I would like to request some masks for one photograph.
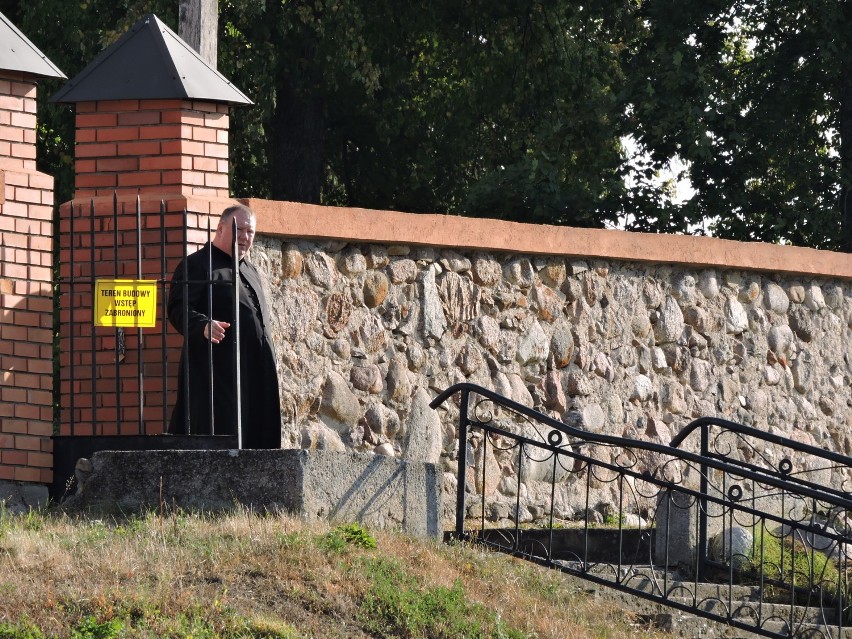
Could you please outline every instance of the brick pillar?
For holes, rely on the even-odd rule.
[[[36,84],[30,75],[0,70],[0,379],[0,480],[49,484],[52,480],[53,374],[52,220],[53,216],[53,178],[36,170]]]
[[[78,103],[76,119],[76,200],[106,195],[147,193],[160,194],[176,193],[212,197],[228,197],[228,105],[205,102],[174,100],[118,100]]]
[[[228,105],[192,100],[117,100],[77,103],[76,188],[74,200],[60,206],[60,369],[60,435],[84,436],[161,434],[174,404],[182,339],[167,322],[160,302],[167,293],[166,284],[183,254],[183,209],[188,210],[187,231],[190,253],[206,241],[208,222],[214,231],[221,211],[235,201],[228,199]],[[157,326],[153,328],[127,328],[123,335],[125,351],[116,364],[116,344],[121,338],[114,327],[93,327],[93,283],[94,279],[160,279]],[[136,196],[141,204],[141,230],[136,229]],[[137,271],[137,238],[141,240],[142,272]],[[165,230],[165,272],[162,267],[161,229]],[[161,201],[165,204],[166,214],[161,220]],[[140,397],[140,356],[142,365]]]

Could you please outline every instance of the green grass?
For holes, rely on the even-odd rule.
[[[0,639],[125,639],[129,638],[234,639],[366,639],[374,636],[389,639],[528,639],[609,637],[620,639],[662,636],[630,624],[629,613],[587,597],[557,572],[462,544],[449,546],[434,540],[415,540],[403,535],[372,531],[359,524],[308,524],[296,518],[243,512],[218,516],[182,512],[156,513],[118,519],[72,518],[57,512],[14,515],[0,511]]]
[[[753,548],[745,573],[775,582],[792,585],[798,589],[811,592],[818,588],[822,595],[833,598],[845,590],[844,582],[834,561],[823,553],[805,546],[801,541],[792,539],[789,535],[781,538],[762,527],[758,527],[753,530],[754,538]]]

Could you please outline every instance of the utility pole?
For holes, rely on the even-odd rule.
[[[217,68],[218,20],[218,0],[179,0],[179,26],[178,35],[189,45],[196,50],[203,59],[213,68]]]
[[[842,57],[841,63],[840,112],[839,124],[840,140],[840,204],[841,226],[841,251],[852,254],[852,44],[847,37],[840,47]],[[845,34],[852,25],[852,3],[847,2],[844,6],[843,13]]]

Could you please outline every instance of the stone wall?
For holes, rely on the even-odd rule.
[[[453,407],[439,416],[426,405],[436,393],[461,380],[479,384],[566,422],[593,431],[665,443],[696,416],[719,416],[822,447],[852,455],[852,281],[848,278],[642,263],[635,261],[440,249],[406,244],[386,245],[264,236],[257,239],[252,258],[268,278],[280,367],[285,447],[366,451],[438,462],[445,471],[454,471],[458,445]]]

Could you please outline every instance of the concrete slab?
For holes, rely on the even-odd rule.
[[[443,474],[432,464],[366,454],[293,449],[289,450],[222,450],[102,451],[78,462],[76,474],[79,484],[78,491],[63,503],[63,508],[73,511],[124,513],[152,510],[164,506],[203,511],[226,511],[247,506],[257,511],[288,512],[310,520],[357,521],[373,528],[402,530],[416,536],[436,536],[442,534],[440,517]]]
[[[46,507],[48,502],[48,489],[46,485],[18,482],[0,481],[0,502],[8,513],[22,514],[32,510],[38,510]]]

